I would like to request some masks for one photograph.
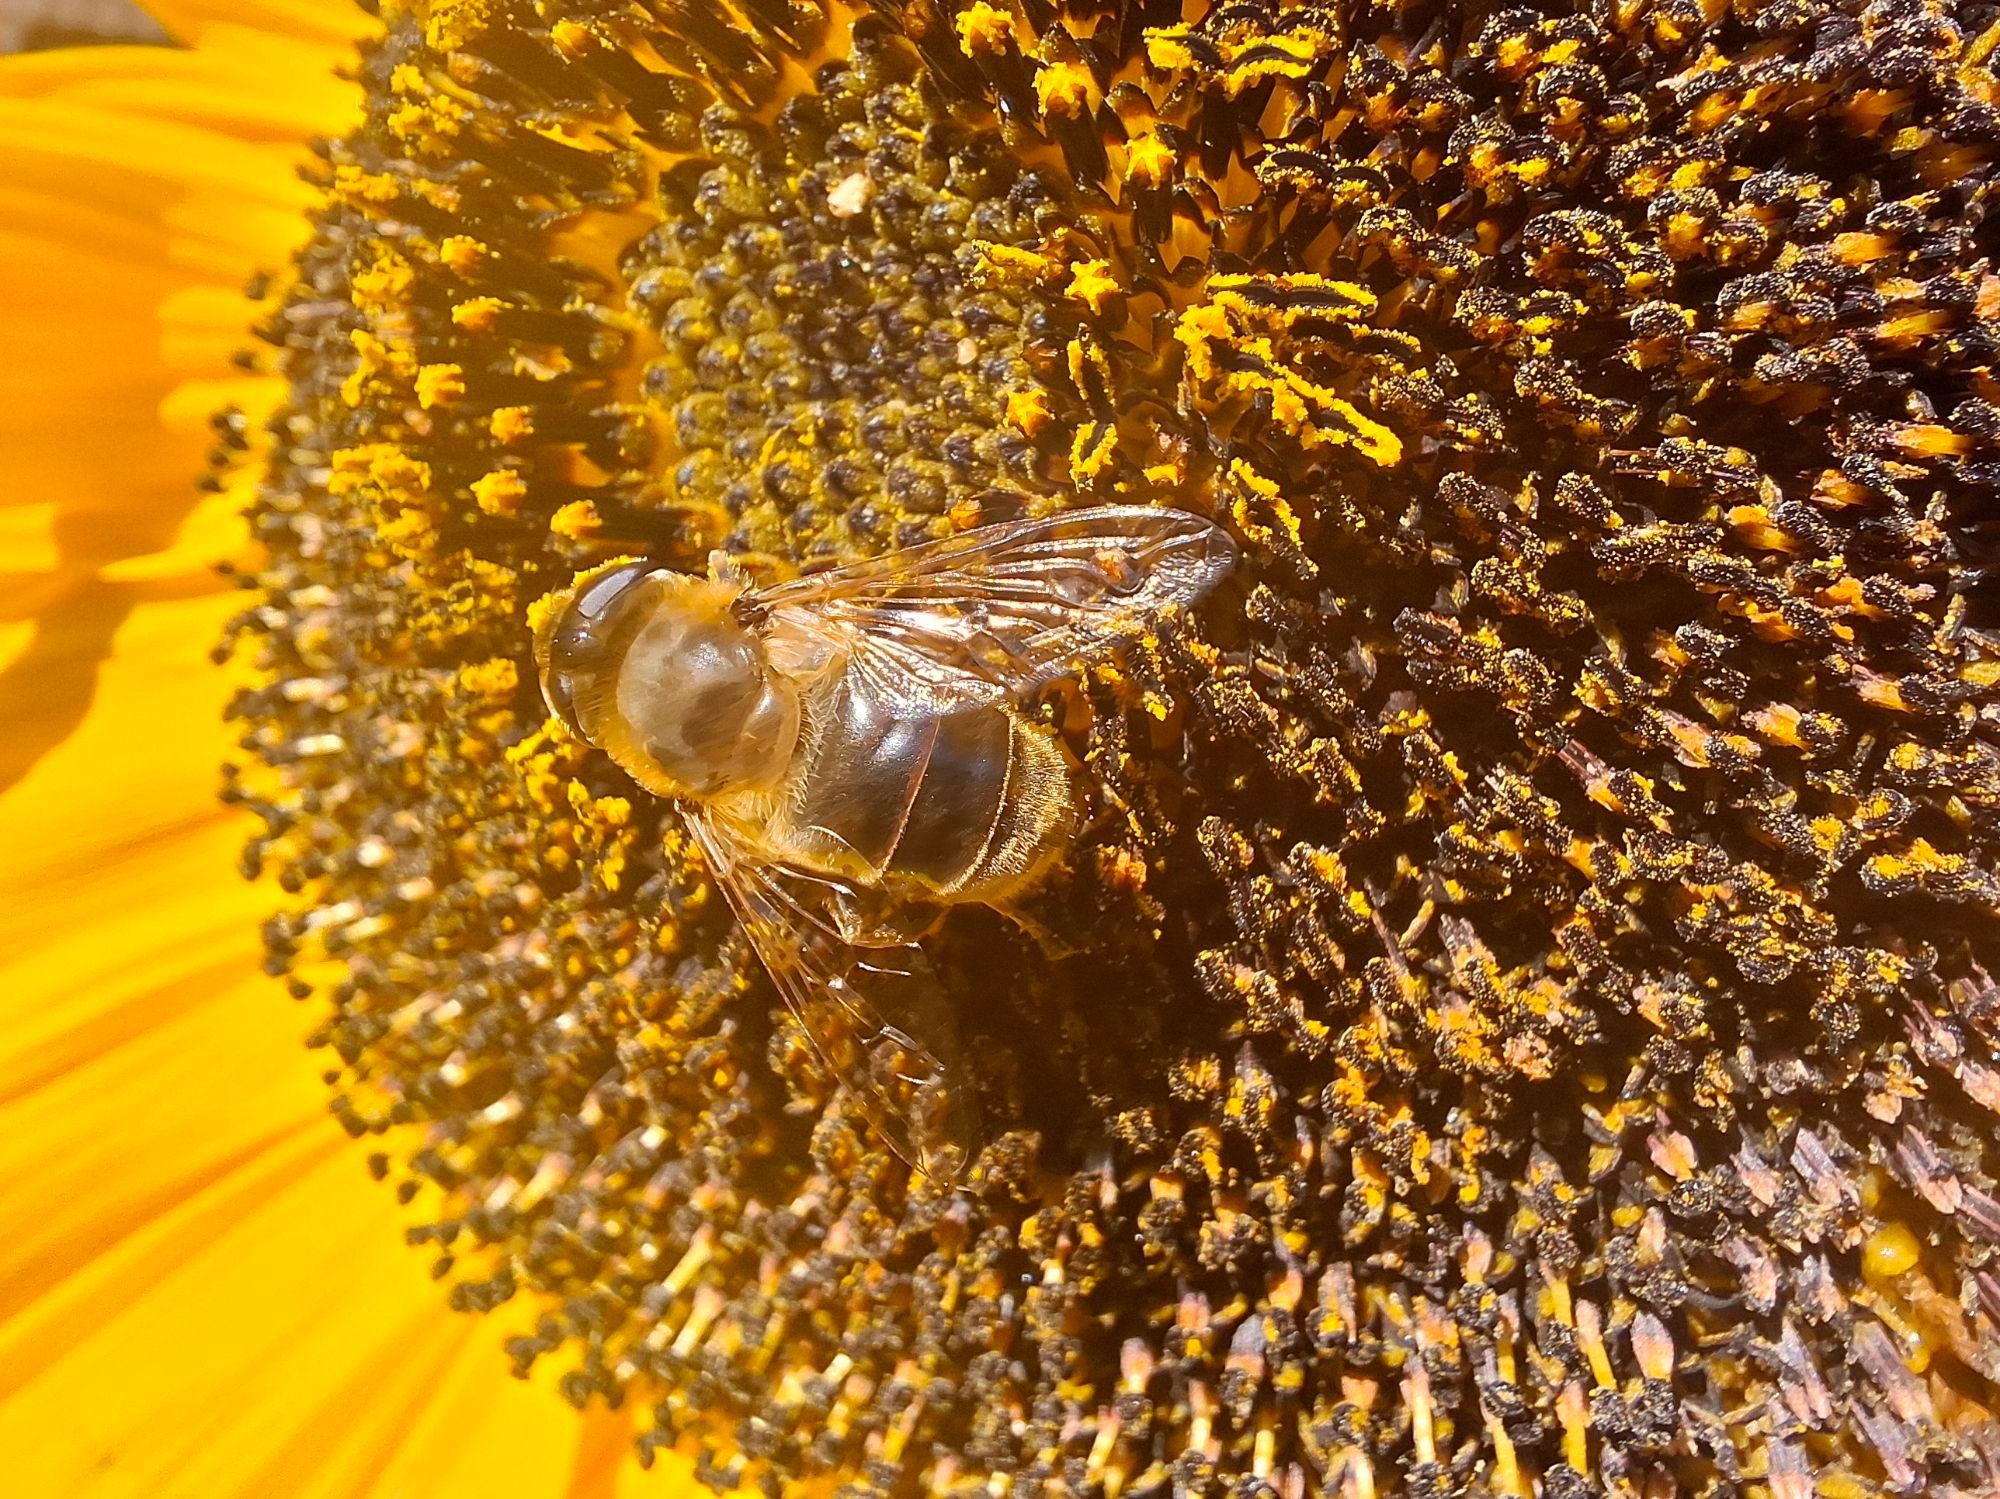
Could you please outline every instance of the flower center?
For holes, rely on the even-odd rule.
[[[623,254],[632,300],[660,342],[644,373],[645,399],[663,419],[662,471],[676,503],[710,508],[759,548],[802,560],[926,540],[952,506],[997,485],[1040,494],[1055,490],[1040,453],[1005,417],[1006,393],[1037,389],[1021,292],[981,281],[975,244],[1034,239],[1039,215],[1057,213],[1049,191],[1017,165],[991,132],[961,127],[915,79],[916,60],[898,45],[875,44],[849,64],[821,71],[816,92],[787,102],[770,128],[720,106],[702,118],[706,159],[668,170],[659,184],[664,223]]]

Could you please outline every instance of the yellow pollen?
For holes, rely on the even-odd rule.
[[[474,498],[480,509],[491,515],[508,517],[518,514],[527,493],[527,486],[519,474],[512,470],[503,469],[490,472],[473,481],[472,490]]]
[[[453,405],[464,396],[466,387],[462,368],[455,364],[434,364],[420,367],[417,373],[415,386],[419,404],[427,409]]]

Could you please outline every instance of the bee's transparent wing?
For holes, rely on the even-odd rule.
[[[909,928],[879,894],[768,862],[744,847],[728,829],[696,807],[685,813],[713,874],[766,970],[836,1080],[846,1086],[869,1122],[897,1155],[947,1188],[956,1182],[967,1162],[975,1136],[970,1089],[931,1048],[947,1045],[956,1032],[938,982]]]
[[[849,626],[866,648],[865,661],[882,690],[905,696],[916,683],[958,703],[1021,696],[1116,646],[1124,635],[1173,606],[1193,603],[1233,567],[1237,551],[1227,534],[1207,519],[1175,510],[1137,506],[1104,506],[990,526],[788,582],[753,596],[751,602],[782,622],[787,611],[804,611],[806,634],[816,622]]]

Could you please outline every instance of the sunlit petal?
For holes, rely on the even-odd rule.
[[[373,19],[353,0],[142,0],[141,7],[156,18],[178,41],[204,47],[216,31],[243,26],[275,36],[295,38],[315,44],[331,57],[343,56],[354,40],[376,28]]]

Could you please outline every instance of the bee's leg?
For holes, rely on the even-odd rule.
[[[937,925],[945,910],[941,905],[821,876],[821,881],[827,888],[826,909],[843,941],[861,948],[901,946],[917,941]]]
[[[797,568],[781,559],[759,552],[731,552],[718,547],[708,552],[707,563],[711,579],[745,589],[764,589],[797,576]]]
[[[1041,886],[993,904],[993,909],[1032,941],[1045,960],[1056,963],[1086,950],[1080,943],[1071,940],[1043,919],[1032,909],[1033,897],[1045,893]]]

